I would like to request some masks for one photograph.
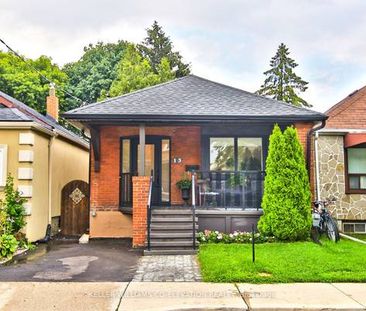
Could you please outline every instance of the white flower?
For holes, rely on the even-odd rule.
[[[231,239],[232,237],[233,239],[234,235],[230,233],[229,235]]]
[[[236,231],[235,230],[233,235],[235,236],[238,236],[240,234]]]
[[[220,240],[222,239],[222,234],[218,234],[217,239]]]
[[[205,237],[202,237],[202,241],[206,241]]]
[[[216,232],[214,233],[218,235],[220,233],[218,231],[214,231]]]

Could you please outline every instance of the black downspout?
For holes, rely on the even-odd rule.
[[[48,243],[51,239],[51,233],[52,229],[51,224],[48,224],[46,229],[46,233],[44,238],[42,239],[37,240],[35,243]]]
[[[311,173],[311,164],[310,166],[311,158],[311,137],[312,137],[314,132],[319,130],[325,127],[326,123],[326,120],[322,120],[322,123],[318,126],[312,128],[308,131],[307,135],[307,139],[306,158],[306,164],[308,172],[309,177],[310,179]]]

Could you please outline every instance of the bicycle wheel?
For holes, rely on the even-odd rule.
[[[334,242],[338,242],[340,238],[339,231],[337,226],[335,222],[331,216],[327,216],[325,221],[326,223],[326,230],[328,238]]]
[[[318,244],[322,244],[320,242],[320,237],[319,228],[313,226],[311,230],[311,237],[314,242]]]

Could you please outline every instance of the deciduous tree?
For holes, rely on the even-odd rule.
[[[141,89],[146,87],[155,85],[173,79],[173,73],[169,70],[170,66],[167,58],[163,58],[157,68],[157,73],[154,72],[148,60],[142,56],[133,44],[129,44],[124,54],[117,67],[117,75],[111,86],[108,96],[112,97],[117,96]],[[103,92],[101,99],[105,98],[107,94]]]
[[[45,79],[36,71],[32,67],[36,68],[40,72],[49,79],[62,87],[67,83],[68,77],[57,65],[53,64],[51,58],[46,56],[42,56],[34,60],[24,58],[25,62],[11,53],[4,52],[0,52],[0,90],[17,99],[25,103],[36,110],[44,114],[46,110],[46,97],[49,91],[49,82]],[[58,95],[60,99],[60,108],[64,111],[68,109],[64,99],[64,94],[60,91]]]
[[[88,103],[96,102],[103,92],[108,91],[117,76],[117,67],[128,44],[126,41],[119,41],[116,43],[107,43],[99,42],[95,45],[91,44],[84,48],[84,54],[77,62],[69,63],[64,66],[63,71],[68,75],[69,79],[67,86],[68,90],[75,96]],[[68,104],[70,109],[78,106],[82,103],[72,98],[68,98]]]

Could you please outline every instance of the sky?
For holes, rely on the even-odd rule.
[[[127,40],[137,43],[141,42],[146,35],[146,30],[156,19],[170,37],[176,50],[180,51],[185,61],[191,63],[192,73],[219,82],[253,92],[259,89],[264,80],[263,72],[268,69],[270,60],[274,55],[278,46],[282,42],[288,46],[291,56],[299,65],[294,71],[309,83],[309,89],[300,96],[313,105],[313,109],[323,112],[354,91],[366,85],[366,0],[188,0],[183,1],[175,0],[133,1],[121,0],[47,0],[0,0],[0,37],[14,49],[27,57],[35,58],[41,55],[48,55],[60,66],[77,60],[83,55],[83,46],[100,41],[107,42],[115,42],[120,39]]]

